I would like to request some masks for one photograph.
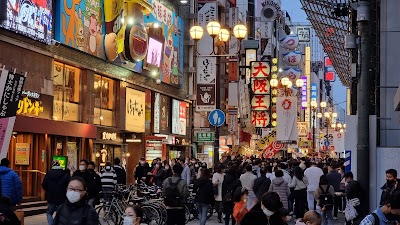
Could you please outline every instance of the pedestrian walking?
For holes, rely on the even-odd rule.
[[[240,222],[245,215],[248,211],[247,206],[248,195],[248,191],[244,188],[238,187],[235,192],[234,195],[234,199],[233,199],[235,203],[234,202],[233,216],[235,220],[237,225],[240,225]]]
[[[260,174],[261,176],[257,178],[254,182],[254,188],[253,188],[256,195],[256,199],[253,204],[254,205],[258,203],[261,199],[264,193],[268,192],[269,188],[271,184],[271,180],[270,179],[266,177],[266,168],[265,170],[264,168],[260,170]]]
[[[381,188],[382,191],[380,203],[381,206],[385,205],[390,195],[396,191],[400,191],[400,179],[397,179],[397,170],[393,169],[390,169],[386,171],[386,182]]]
[[[3,196],[1,197],[0,198],[0,225],[21,225],[21,221],[18,218],[14,211],[15,206],[12,202],[10,198]]]
[[[9,168],[10,162],[7,158],[3,158],[0,163],[0,192],[1,190],[0,196],[4,196],[7,197],[12,200],[11,201],[14,207],[17,205],[21,204],[23,194],[22,193],[22,183],[17,173],[11,169]]]
[[[188,192],[187,183],[185,180],[181,179],[181,175],[184,168],[177,162],[173,167],[173,173],[172,177],[166,179],[163,184],[163,190],[164,202],[166,206],[167,210],[167,225],[185,225],[185,202],[188,196]]]
[[[68,225],[72,224],[77,225],[97,225],[100,223],[98,215],[94,208],[87,204],[85,198],[87,187],[85,182],[83,178],[79,177],[72,177],[68,185],[66,195],[67,199],[65,203],[61,204],[56,213],[54,220],[53,225]]]
[[[87,188],[87,192],[86,197],[89,205],[93,207],[98,204],[100,203],[100,199],[99,194],[102,190],[102,187],[100,175],[95,171],[95,164],[92,160],[88,163],[87,172],[88,170],[87,179],[87,184],[86,182]]]
[[[284,208],[289,209],[288,201],[288,197],[290,193],[289,187],[287,182],[283,179],[284,174],[282,170],[278,170],[276,171],[275,172],[275,176],[276,178],[271,181],[271,186],[270,184],[269,192],[275,192],[279,195],[282,202]]]
[[[150,172],[148,172],[148,176],[150,176],[149,184],[151,185],[155,185],[159,187],[162,187],[163,181],[164,181],[165,173],[164,169],[161,162],[157,162],[152,171]]]
[[[241,225],[264,225],[268,224],[273,225],[285,225],[279,213],[279,211],[283,206],[280,199],[279,195],[275,192],[266,192],[262,197],[261,201],[256,205],[245,215],[241,221]]]
[[[224,165],[220,164],[218,167],[217,172],[213,174],[212,181],[212,182],[214,186],[215,207],[217,214],[217,218],[219,223],[222,223],[222,214],[223,210],[222,199],[222,185],[224,178],[225,174],[223,173],[225,168]]]
[[[193,188],[193,192],[196,193],[195,200],[199,213],[199,217],[200,225],[205,225],[206,223],[208,210],[210,205],[214,205],[214,194],[212,181],[210,180],[211,176],[210,170],[208,169],[203,169],[201,175],[200,179],[195,180]]]
[[[335,165],[329,165],[328,168],[328,174],[326,175],[327,181],[328,179],[328,184],[332,186],[333,187],[335,192],[338,193],[340,192],[340,185],[342,178],[340,174],[340,172],[339,174]],[[336,220],[337,220],[338,211],[341,210],[343,210],[342,205],[342,199],[340,195],[335,195],[334,200],[334,204],[333,219]]]
[[[329,184],[327,179],[325,175],[324,175],[320,177],[319,187],[316,190],[314,194],[315,199],[317,199],[317,211],[321,214],[322,218],[322,224],[325,225],[333,225],[333,210],[335,193],[334,188],[330,185]]]
[[[223,211],[225,215],[225,225],[229,225],[230,218],[232,221],[232,225],[235,225],[235,220],[233,216],[233,211],[234,205],[233,198],[235,190],[241,185],[240,181],[237,179],[236,174],[236,170],[232,167],[226,171],[222,185],[222,195],[223,207]]]
[[[307,187],[307,195],[308,209],[311,210],[315,210],[315,201],[314,194],[319,185],[320,177],[324,174],[321,168],[317,167],[317,165],[315,162],[311,162],[311,163],[310,167],[306,169],[304,173],[309,183]]]
[[[257,177],[257,176],[253,174],[252,170],[252,166],[251,164],[247,164],[245,168],[246,172],[240,176],[240,180],[242,187],[249,191],[248,196],[247,207],[250,209],[253,205],[253,201],[254,201],[256,197],[253,189],[254,185],[254,182]]]
[[[295,167],[293,171],[294,171],[294,175],[292,181],[289,185],[290,188],[293,188],[293,192],[295,204],[295,207],[294,211],[297,218],[303,218],[305,211],[307,200],[307,192],[308,180],[304,175],[304,174],[303,170],[299,167]]]
[[[400,191],[395,191],[387,197],[386,203],[382,206],[373,211],[373,212],[365,217],[360,223],[360,225],[380,225],[399,224],[400,222],[399,220],[400,216]]]
[[[117,178],[117,176],[113,170],[110,162],[106,162],[105,168],[104,169],[101,174],[101,182],[103,194],[103,197],[105,201],[111,201],[113,192],[116,190]]]
[[[136,167],[134,173],[134,177],[137,183],[144,182],[146,181],[146,177],[148,172],[151,171],[148,164],[143,156],[139,161],[139,163]]]
[[[182,167],[183,167],[183,171],[181,175],[181,179],[185,180],[186,181],[188,186],[190,185],[191,179],[191,173],[190,168],[188,164],[189,164],[189,161],[182,158],[179,161]]]
[[[58,161],[53,161],[51,169],[46,174],[41,185],[44,190],[46,194],[47,204],[47,212],[46,212],[48,224],[51,225],[53,224],[53,215],[57,210],[58,207],[65,202],[66,198],[66,192],[70,178],[70,174],[65,171],[60,165]]]
[[[114,161],[114,165],[113,169],[115,172],[117,176],[117,184],[121,184],[126,185],[126,172],[124,168],[120,165],[120,160],[119,158],[115,158]]]
[[[348,204],[352,204],[352,205],[355,209],[356,210],[358,215],[352,220],[348,221],[346,219],[346,225],[350,225],[355,221],[359,220],[363,215],[362,216],[362,211],[360,206],[362,202],[360,202],[363,190],[359,182],[354,180],[353,179],[353,174],[352,172],[348,172],[346,173],[345,173],[343,177],[344,177],[346,185],[345,186],[345,196],[347,199]]]

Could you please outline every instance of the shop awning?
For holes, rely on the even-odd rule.
[[[348,31],[350,24],[349,17],[337,17],[332,14],[337,3],[344,3],[348,0],[300,0],[304,10],[306,12],[308,19],[311,23],[324,48],[324,50],[331,60],[334,68],[344,86],[350,87],[351,79],[351,56],[349,51],[344,48],[345,35],[349,33]]]

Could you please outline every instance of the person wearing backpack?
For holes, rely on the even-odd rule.
[[[229,225],[230,217],[232,220],[232,225],[235,225],[235,220],[233,216],[233,210],[234,206],[233,199],[234,192],[241,184],[239,180],[236,175],[236,171],[234,166],[227,170],[223,180],[222,187],[222,195],[223,211],[225,215],[224,220],[225,218],[225,225]]]
[[[68,225],[72,224],[77,225],[97,225],[100,223],[98,214],[93,207],[86,203],[86,197],[85,199],[87,189],[86,182],[80,177],[72,177],[68,185],[66,194],[67,200],[63,204],[58,207],[55,218],[54,217],[53,225]]]
[[[316,190],[314,194],[315,199],[317,199],[317,211],[321,214],[322,218],[322,225],[333,225],[333,210],[335,193],[334,188],[330,185],[329,184],[327,179],[325,175],[324,175],[320,177],[319,186]]]
[[[166,206],[167,210],[167,225],[185,225],[185,202],[188,196],[188,191],[187,184],[186,180],[181,179],[181,175],[184,168],[177,162],[173,167],[173,173],[172,177],[165,179],[163,185],[163,190],[164,202]]]
[[[389,196],[384,205],[380,207],[375,210],[370,214],[360,221],[356,221],[353,225],[396,225],[400,224],[399,217],[400,219],[400,191],[396,191]]]

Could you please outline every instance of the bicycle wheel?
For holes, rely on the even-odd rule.
[[[156,208],[150,205],[144,205],[142,206],[143,214],[143,222],[149,225],[163,225],[162,222],[162,220],[160,214]]]
[[[118,217],[116,212],[108,207],[103,207],[105,206],[101,205],[95,208],[95,209],[98,215],[99,215],[99,219],[100,225],[118,225]]]

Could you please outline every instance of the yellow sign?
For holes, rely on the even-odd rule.
[[[145,132],[145,93],[143,92],[128,88],[126,88],[126,107],[125,111],[126,115],[125,128],[128,131],[142,133],[140,132]]]
[[[17,112],[17,114],[23,114],[28,115],[39,116],[39,113],[43,112],[44,108],[42,105],[42,102],[37,100],[32,100],[27,97],[22,98],[24,99],[19,100]]]
[[[259,148],[260,149],[264,149],[268,147],[271,143],[275,141],[276,137],[276,130],[274,127],[274,129],[261,139],[258,141],[257,145]]]
[[[30,144],[28,143],[16,143],[15,154],[15,164],[18,165],[29,165],[30,148]]]

